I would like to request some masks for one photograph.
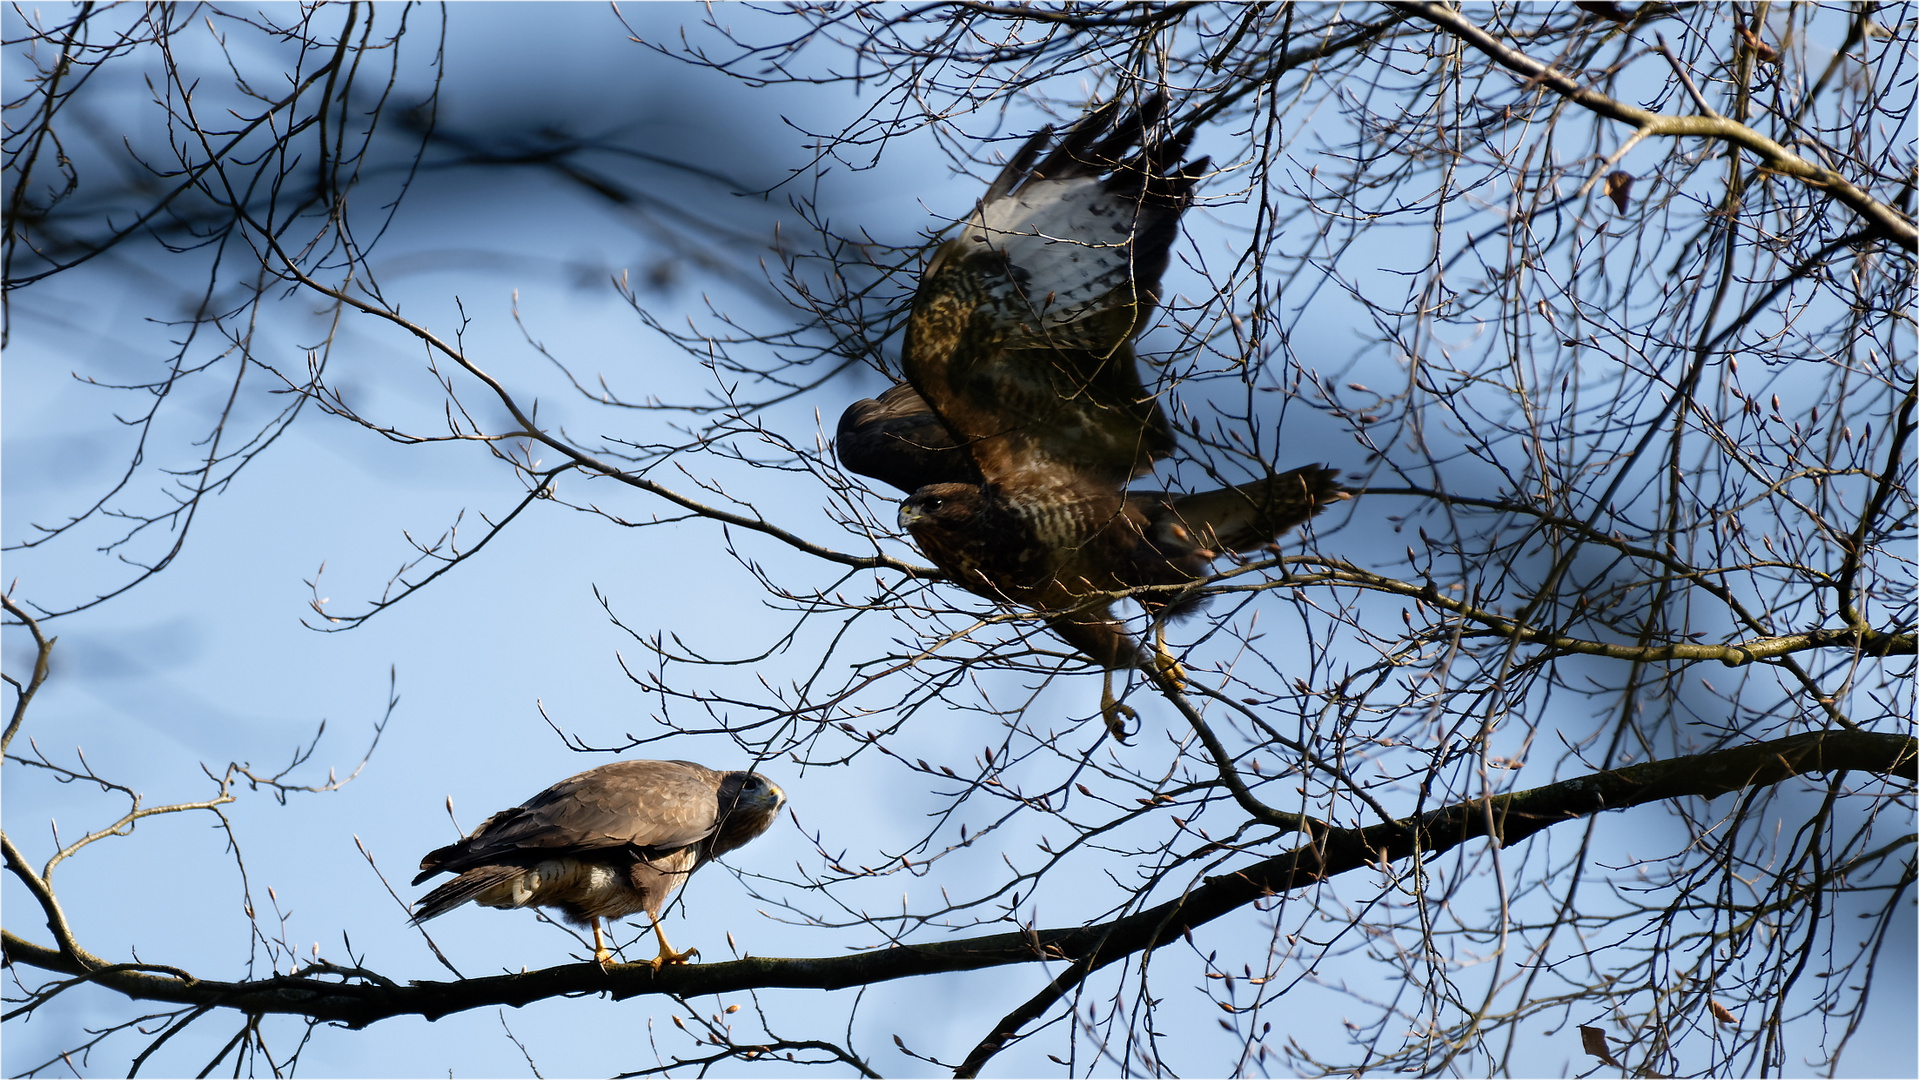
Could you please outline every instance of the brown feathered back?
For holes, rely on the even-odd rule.
[[[552,906],[576,923],[645,911],[656,919],[672,891],[702,864],[759,836],[776,820],[785,793],[757,772],[719,772],[690,762],[637,760],[610,763],[569,777],[513,808],[492,815],[461,840],[426,854],[413,885],[441,872],[459,875],[416,902],[412,921],[417,924],[469,901],[492,907]]]

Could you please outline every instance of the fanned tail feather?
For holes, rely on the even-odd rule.
[[[522,868],[509,866],[484,866],[467,870],[454,879],[436,887],[415,903],[409,923],[414,926],[445,913],[475,898],[486,890],[505,883],[525,872]]]
[[[1346,495],[1336,481],[1338,471],[1317,465],[1294,469],[1257,482],[1176,498],[1172,504],[1175,515],[1193,534],[1199,545],[1215,551],[1249,551],[1271,542]]]

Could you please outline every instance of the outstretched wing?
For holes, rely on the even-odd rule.
[[[1158,94],[1119,122],[1117,101],[1094,111],[1041,157],[1052,139],[1051,128],[1040,131],[1008,163],[957,236],[940,246],[921,279],[907,327],[904,360],[906,377],[958,444],[966,447],[988,484],[1057,486],[1063,476],[1115,489],[1171,452],[1175,438],[1163,412],[1141,383],[1130,341],[1149,316],[1193,184],[1207,166],[1205,159],[1167,169],[1183,154],[1192,130],[1159,140],[1148,134],[1166,105]]]

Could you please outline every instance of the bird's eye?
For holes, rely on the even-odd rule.
[[[943,501],[940,497],[932,496],[928,496],[923,501],[924,510],[937,512],[943,506]]]

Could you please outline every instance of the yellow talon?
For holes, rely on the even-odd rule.
[[[669,965],[679,965],[688,963],[692,957],[697,956],[700,951],[696,948],[690,948],[682,952],[674,950],[669,944],[659,923],[655,921],[653,926],[660,948],[659,955],[650,962],[655,971]]]
[[[1166,645],[1163,625],[1156,625],[1154,635],[1155,654],[1153,660],[1156,673],[1165,680],[1171,683],[1175,690],[1183,689],[1188,681],[1185,669],[1173,655]]]
[[[612,952],[604,945],[599,919],[594,917],[591,922],[596,963],[604,970],[612,959]]]
[[[1176,658],[1166,652],[1159,652],[1154,659],[1155,668],[1158,675],[1172,684],[1174,689],[1184,689],[1188,681],[1186,671]]]

